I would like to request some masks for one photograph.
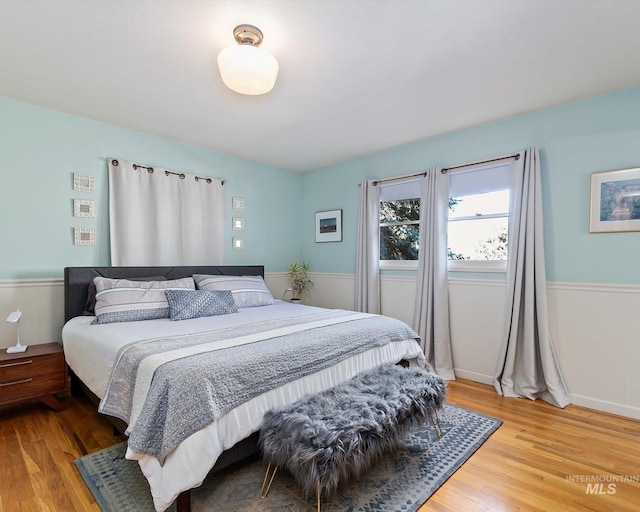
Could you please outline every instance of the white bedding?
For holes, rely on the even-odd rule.
[[[308,393],[317,392],[330,388],[365,370],[387,363],[407,359],[413,364],[424,365],[424,356],[417,342],[411,339],[371,349],[343,361],[338,364],[265,393],[234,409],[217,421],[186,439],[178,448],[168,455],[162,467],[157,459],[127,450],[126,458],[137,460],[149,483],[156,511],[162,511],[169,507],[180,492],[200,485],[222,452],[259,429],[264,413],[268,410],[297,400]],[[302,315],[322,309],[279,301],[275,305],[240,309],[237,314],[193,319],[175,322],[167,319],[100,325],[91,325],[94,317],[77,317],[66,323],[62,333],[65,356],[70,367],[97,397],[103,397],[116,355],[121,347],[134,341],[178,334],[188,334],[238,326],[264,320]]]

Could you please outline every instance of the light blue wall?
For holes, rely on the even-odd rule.
[[[435,165],[449,166],[513,153],[528,147],[537,146],[541,152],[547,274],[548,281],[593,283],[640,284],[640,232],[607,234],[589,234],[590,174],[594,172],[640,167],[640,87],[626,90],[480,127],[433,138],[367,157],[309,172],[303,175],[301,205],[301,258],[310,261],[314,272],[354,273],[358,193],[358,183],[362,180],[400,175],[419,171]],[[343,208],[344,242],[315,244],[313,223],[315,211]]]
[[[61,276],[64,266],[109,265],[106,157],[114,157],[226,179],[227,262],[231,264],[264,264],[269,272],[284,271],[291,261],[309,260],[313,272],[354,273],[358,183],[364,179],[379,178],[420,171],[434,165],[448,166],[506,154],[536,145],[541,151],[547,263],[547,276],[550,281],[640,284],[637,261],[640,233],[589,234],[589,194],[591,173],[640,166],[640,88],[635,88],[435,138],[300,175],[198,147],[0,97],[0,279]],[[315,243],[314,212],[343,208],[343,243]],[[231,251],[231,196],[246,197],[246,249],[243,253]],[[96,247],[77,247],[72,244],[73,226],[94,226],[98,230]],[[84,198],[96,200],[96,219],[77,219],[72,216],[72,198]],[[96,178],[96,190],[92,195],[72,192],[72,172],[91,174]]]
[[[292,213],[290,199],[299,197],[301,182],[300,175],[203,148],[75,116],[0,97],[0,279],[47,277],[60,277],[65,266],[110,265],[108,225],[108,183],[106,159],[112,157],[203,175],[225,178],[227,224],[226,230],[227,264],[263,264],[269,272],[284,271],[289,263],[299,257],[298,216]],[[244,236],[246,245],[245,252],[231,251],[231,200],[233,196],[245,197],[246,203]],[[97,228],[97,245],[89,247],[73,246],[73,226]],[[90,219],[73,217],[73,198],[92,199],[96,204],[96,218]],[[72,185],[74,172],[94,175],[95,193],[74,193]]]

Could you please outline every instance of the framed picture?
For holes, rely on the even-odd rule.
[[[79,173],[73,173],[73,190],[83,192],[94,192],[94,177],[91,175]]]
[[[591,182],[590,233],[618,232],[640,231],[640,167],[620,170],[592,173]]]
[[[233,211],[245,211],[245,199],[240,197],[233,197],[232,200],[232,207]]]
[[[235,231],[240,231],[244,230],[244,218],[240,217],[233,217],[232,220],[232,229]]]
[[[76,227],[74,230],[74,245],[81,246],[96,245],[95,234],[95,228],[80,228]]]
[[[315,223],[316,227],[316,242],[338,242],[342,241],[342,209],[334,210],[319,212],[316,213]]]
[[[245,243],[244,238],[238,237],[233,237],[232,240],[232,249],[238,251],[243,251],[245,248]]]
[[[78,199],[73,199],[74,211],[74,217],[94,217],[94,201]]]

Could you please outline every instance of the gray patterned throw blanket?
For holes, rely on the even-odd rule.
[[[135,342],[122,348],[117,357],[105,395],[100,404],[99,411],[119,418],[128,423],[129,446],[133,451],[155,457],[163,464],[165,457],[185,439],[223,416],[234,408],[265,392],[333,365],[355,354],[390,343],[419,338],[405,323],[388,317],[340,310],[329,310],[298,317],[266,321],[228,329]]]

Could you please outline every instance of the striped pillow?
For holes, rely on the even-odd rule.
[[[170,314],[166,293],[167,290],[184,289],[191,290],[195,289],[194,281],[191,277],[173,280],[161,281],[138,281],[97,277],[93,279],[96,286],[95,323],[100,324],[135,321],[162,318],[169,318]]]
[[[210,275],[194,274],[193,277],[196,283],[198,289],[211,291],[228,290],[232,292],[234,300],[238,308],[244,308],[268,305],[275,303],[273,297],[264,282],[262,276],[232,276]]]

